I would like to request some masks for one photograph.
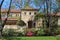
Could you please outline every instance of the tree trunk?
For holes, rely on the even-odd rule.
[[[45,16],[47,20],[46,21],[46,26],[49,27],[49,21],[48,16],[49,18],[48,13],[48,2],[47,1],[49,0],[46,0],[46,10],[47,8],[46,12],[47,12]]]
[[[1,29],[3,28],[0,28],[0,39],[2,36],[2,30]],[[1,25],[0,27],[2,27]]]
[[[10,5],[7,13],[7,18],[5,19],[3,23],[2,24],[1,13],[1,7],[3,3],[1,3],[0,10],[0,39],[2,36],[2,31],[7,20],[8,16],[8,15],[10,12],[11,4],[12,0],[10,1]],[[5,0],[1,1],[4,2],[4,1]]]
[[[2,36],[2,27],[1,24],[2,26],[1,15],[1,8],[3,4],[4,0],[2,0],[1,4],[0,5],[0,39]]]
[[[2,32],[0,30],[0,39],[2,36]]]
[[[3,28],[7,20],[7,19],[9,16],[11,6],[12,0],[10,0],[10,3],[9,8],[7,13],[7,17],[4,21],[2,25],[2,29]]]
[[[45,6],[45,1],[44,4],[44,9],[43,13],[44,11],[43,22],[42,20],[43,23],[42,24],[44,29],[45,22],[44,24],[45,20],[45,11],[46,13]]]

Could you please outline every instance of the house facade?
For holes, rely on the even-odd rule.
[[[25,28],[26,27],[29,28],[29,25],[32,29],[34,25],[35,28],[36,26],[36,22],[33,23],[34,18],[37,13],[38,15],[37,11],[38,13],[39,9],[30,7],[24,7],[26,8],[18,9],[11,9],[7,19],[8,19],[6,23],[4,28],[16,28],[14,29],[18,28],[18,25],[16,25],[17,21],[20,20],[20,17],[22,21],[23,20],[26,24]],[[5,19],[7,16],[8,9],[1,9],[1,16],[2,20],[6,20]]]
[[[36,22],[34,22],[34,18],[36,14],[38,14],[37,12],[39,12],[39,9],[36,8],[32,8],[32,7],[26,7],[21,9],[11,9],[7,19],[8,19],[5,25],[4,28],[13,28],[13,29],[16,29],[19,28],[19,26],[18,25],[16,25],[17,21],[20,20],[21,17],[21,20],[23,20],[26,23],[26,26],[23,26],[27,28],[33,28],[33,27],[36,28],[36,27],[42,26],[42,21],[43,19],[41,18],[37,20]],[[8,9],[1,9],[1,18],[2,18],[2,20],[5,20],[6,17],[7,17],[7,12],[8,12]],[[58,16],[58,25],[60,25],[60,14],[59,14],[60,12],[57,13],[57,16]],[[21,27],[21,26],[20,27]]]

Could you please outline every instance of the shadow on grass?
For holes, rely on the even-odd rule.
[[[14,37],[4,37],[4,40],[21,40],[20,36],[19,38],[15,37]]]

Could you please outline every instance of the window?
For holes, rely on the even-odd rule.
[[[16,18],[18,15],[19,14],[16,14]]]
[[[28,22],[28,28],[35,28],[36,24],[36,23],[31,20],[29,21]]]
[[[12,14],[10,12],[9,17],[12,17]]]
[[[35,29],[36,24],[35,21],[33,24],[33,25]]]
[[[28,28],[32,28],[33,21],[28,21]]]
[[[13,14],[16,16],[14,17],[19,17],[21,15],[18,13]]]
[[[26,12],[23,13],[26,15]]]
[[[4,13],[1,14],[2,17],[6,17],[6,14]]]
[[[36,12],[34,12],[34,15],[36,15]]]
[[[31,15],[31,12],[28,14]]]

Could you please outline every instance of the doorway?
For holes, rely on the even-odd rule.
[[[29,22],[28,20],[28,28],[35,28],[36,24],[36,23],[30,20]]]
[[[28,21],[28,28],[32,28],[33,21]]]

